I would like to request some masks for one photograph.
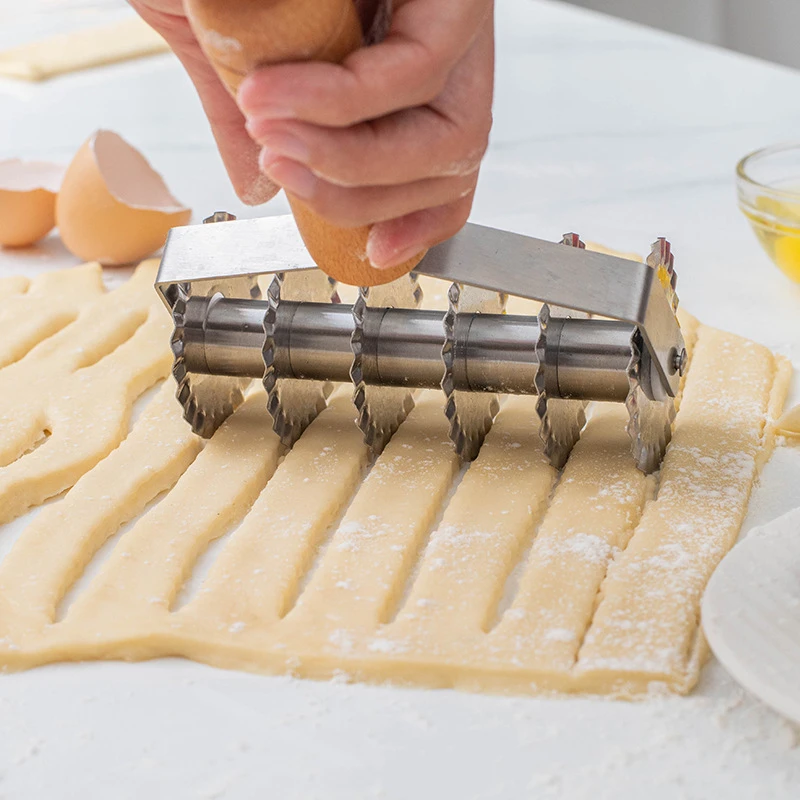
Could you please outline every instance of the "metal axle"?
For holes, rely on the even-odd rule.
[[[291,216],[237,221],[225,213],[208,218],[214,224],[173,229],[166,245],[156,285],[173,317],[173,371],[185,417],[197,434],[208,438],[241,403],[252,378],[262,378],[275,432],[290,447],[324,406],[331,381],[352,383],[356,420],[367,444],[379,452],[414,405],[409,389],[441,386],[450,436],[461,458],[475,458],[499,408],[496,393],[536,394],[535,415],[546,455],[555,468],[563,467],[586,422],[585,407],[592,400],[625,402],[635,464],[647,474],[659,466],[670,438],[677,394],[688,359],[676,314],[675,274],[671,247],[663,237],[656,240],[645,263],[586,251],[576,233],[566,234],[559,244],[470,224],[450,240],[431,249],[414,273],[450,282],[447,312],[419,311],[415,276],[361,291],[353,307],[336,305],[331,281],[314,266]],[[503,316],[504,297],[508,294],[544,303],[538,317]]]
[[[544,356],[545,389],[550,397],[624,402],[630,390],[628,370],[631,359],[631,339],[636,326],[613,320],[550,318]],[[464,313],[457,316],[454,375],[455,389],[528,395],[537,393],[535,378],[540,365],[536,350],[540,332],[538,317],[494,314]],[[259,378],[264,375],[264,316],[269,305],[265,301],[228,299],[218,295],[188,298],[184,327],[184,355],[187,371],[202,374]],[[440,386],[444,372],[442,357],[444,334],[441,312],[390,308],[365,309],[362,365],[366,384],[431,389]],[[281,301],[275,325],[275,370],[278,377],[342,382],[349,381],[353,356],[351,341],[355,325],[350,305]]]

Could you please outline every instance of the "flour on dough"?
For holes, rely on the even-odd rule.
[[[167,385],[127,434],[127,420],[134,396],[169,371],[169,318],[151,290],[155,267],[145,264],[128,285],[88,301],[73,321],[48,337],[48,321],[31,350],[0,371],[0,519],[9,519],[73,485],[72,489],[30,523],[0,566],[0,666],[16,670],[55,661],[101,658],[141,659],[177,655],[228,668],[322,678],[346,674],[357,680],[504,692],[586,692],[635,697],[657,685],[685,693],[696,683],[706,650],[698,622],[701,594],[716,565],[736,539],[759,468],[769,453],[789,383],[789,364],[756,343],[700,325],[685,313],[680,318],[692,359],[682,387],[674,436],[658,476],[645,477],[633,467],[623,406],[598,404],[561,475],[543,457],[533,397],[506,398],[475,462],[463,467],[453,453],[440,392],[418,392],[415,406],[376,459],[363,444],[347,387],[339,388],[287,455],[271,430],[262,391],[255,391],[204,446],[189,431]],[[83,575],[99,547],[150,502],[152,506],[119,537],[99,572]],[[204,580],[192,593],[184,589],[199,559],[215,539],[221,539]],[[43,319],[58,318],[56,295],[43,285]],[[431,284],[425,294],[440,305],[447,293]],[[31,287],[6,283],[8,301]],[[64,600],[82,574],[79,593]]]
[[[129,281],[111,293],[97,292],[98,268],[78,269],[71,274],[56,273],[47,290],[34,296],[32,305],[27,305],[28,295],[23,295],[20,309],[40,322],[29,326],[14,313],[9,314],[9,330],[0,329],[0,340],[17,341],[10,356],[17,359],[0,370],[0,524],[9,521],[67,489],[118,445],[126,432],[133,403],[145,390],[169,374],[172,358],[169,350],[170,320],[152,287],[158,261],[143,262]],[[71,282],[87,291],[87,302],[72,306],[73,322],[64,317],[65,301],[71,294],[63,284]],[[30,345],[48,331],[46,325],[56,330],[22,355],[21,344]],[[29,334],[17,339],[21,330]]]

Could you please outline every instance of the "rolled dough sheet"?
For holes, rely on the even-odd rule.
[[[168,43],[137,16],[117,23],[58,35],[0,52],[0,75],[30,81],[38,81],[71,72],[169,51]]]
[[[90,303],[104,292],[101,267],[97,262],[67,269],[43,274],[19,286],[16,292],[11,284],[6,291],[0,281],[0,329],[6,332],[0,344],[0,368],[17,361],[37,344],[53,335],[76,319],[81,309]]]
[[[11,670],[54,661],[99,658],[141,659],[177,655],[233,669],[505,692],[587,692],[633,697],[657,685],[685,693],[696,683],[706,650],[698,625],[700,599],[708,577],[737,536],[759,468],[769,453],[789,382],[789,365],[761,346],[680,317],[692,358],[680,399],[674,437],[659,476],[646,478],[633,467],[622,406],[596,404],[580,441],[560,476],[545,460],[537,433],[534,398],[506,398],[476,461],[463,468],[454,456],[440,392],[424,392],[379,457],[372,460],[355,425],[349,388],[339,389],[285,457],[269,425],[262,394],[256,391],[205,446],[190,434],[167,384],[126,437],[127,417],[134,394],[169,371],[169,315],[152,310],[152,266],[144,265],[130,283],[89,303],[72,322],[0,372],[1,407],[15,409],[3,428],[0,511],[7,518],[74,483],[65,497],[48,506],[24,531],[0,566],[0,665]],[[70,593],[99,548],[150,502],[145,514],[115,539],[108,559]],[[196,592],[185,588],[202,555],[216,538],[213,562]],[[59,436],[68,441],[56,471],[37,455]],[[52,436],[43,445],[17,459],[33,442],[52,415]]]
[[[154,260],[141,263],[131,280],[113,292],[103,293],[84,305],[72,322],[23,353],[20,346],[12,351],[18,358],[0,371],[0,523],[7,522],[65,490],[115,448],[126,435],[132,405],[140,394],[170,373],[171,359],[168,348],[170,321],[152,288],[158,262]],[[79,268],[52,281],[35,299],[35,324],[30,327],[29,345],[46,333],[65,306],[64,300],[71,295],[63,286],[71,281],[80,288],[89,280],[88,299],[97,289],[97,274]],[[19,319],[12,313],[9,329],[2,329],[0,340],[17,336]],[[24,305],[17,307],[31,314],[33,307]]]
[[[30,285],[30,280],[22,276],[12,276],[10,277],[0,277],[0,308],[4,305],[9,305],[11,300],[17,296],[25,293]]]

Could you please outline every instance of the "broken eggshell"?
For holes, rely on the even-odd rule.
[[[161,177],[150,165],[141,153],[113,131],[98,130],[82,145],[67,169],[56,203],[56,219],[63,242],[73,254],[86,261],[98,261],[105,265],[119,265],[138,261],[162,247],[170,228],[188,223],[192,212],[173,197]]]
[[[34,243],[49,233],[55,225],[56,194],[64,174],[64,166],[47,162],[25,161],[16,158],[0,161],[0,245],[7,247],[24,247]]]

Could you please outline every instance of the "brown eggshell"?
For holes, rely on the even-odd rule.
[[[98,261],[105,265],[119,265],[138,261],[162,247],[170,228],[188,223],[192,212],[172,196],[160,175],[152,168],[143,155],[116,133],[100,130],[93,134],[80,148],[67,169],[56,203],[56,219],[63,242],[73,254],[86,261]]]
[[[24,161],[18,159],[0,160],[0,245],[7,247],[24,247],[34,243],[45,236],[55,225],[56,194],[64,173],[63,166],[46,162]]]

